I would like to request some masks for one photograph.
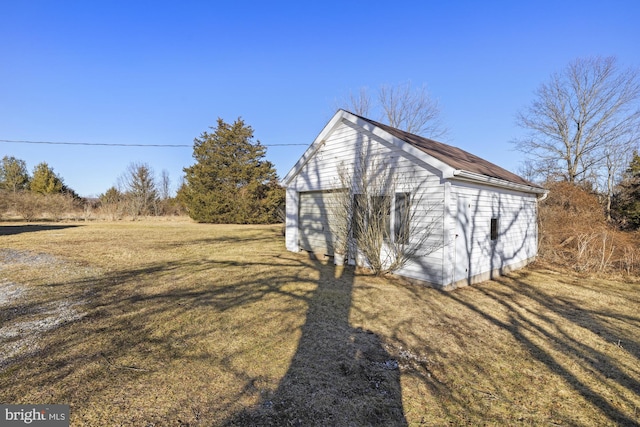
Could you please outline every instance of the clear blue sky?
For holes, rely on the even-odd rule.
[[[415,85],[425,84],[442,105],[444,121],[450,129],[449,142],[515,172],[524,157],[508,143],[523,132],[513,124],[516,112],[530,103],[536,88],[577,56],[616,55],[622,66],[640,66],[640,1],[354,1],[268,1],[35,1],[0,0],[0,139],[119,144],[190,144],[220,117],[229,123],[241,116],[263,144],[311,143],[333,114],[337,100],[360,88],[411,81]],[[131,162],[147,162],[158,174],[165,168],[176,187],[184,167],[193,164],[191,148],[153,148],[35,145],[0,142],[0,153],[26,160],[29,171],[44,160],[81,196],[98,195],[113,185]],[[267,155],[282,178],[305,150],[305,146],[269,147]]]

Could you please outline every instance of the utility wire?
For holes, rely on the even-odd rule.
[[[6,140],[2,139],[0,142],[12,143],[35,144],[62,145],[71,145],[94,146],[110,146],[151,147],[191,147],[190,145],[180,144],[167,144],[169,145],[151,144],[146,145],[144,144],[135,144],[113,143],[95,143],[73,142],[64,142],[42,141],[13,140]]]
[[[90,146],[138,147],[154,147],[173,148],[177,147],[179,148],[192,147],[192,145],[182,144],[136,144],[114,143],[98,143],[76,142],[64,142],[42,141],[14,140],[10,140],[0,139],[0,142],[11,143],[34,144],[63,145]],[[291,143],[277,143],[275,144],[260,144],[266,147],[283,146],[305,146],[309,144]]]

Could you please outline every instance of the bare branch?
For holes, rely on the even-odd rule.
[[[640,85],[638,69],[619,70],[615,57],[595,57],[572,61],[561,73],[552,75],[549,82],[541,86],[536,92],[536,99],[528,108],[518,114],[516,121],[518,125],[530,131],[526,138],[515,141],[516,147],[524,152],[540,166],[548,167],[547,175],[561,175],[571,182],[577,182],[592,176],[607,176],[607,154],[614,147],[622,148],[636,132],[640,123],[640,109],[637,104],[640,99]]]
[[[368,88],[362,87],[364,88],[360,88],[359,92],[355,94],[352,92],[350,92],[348,101],[347,110],[353,113],[361,116],[368,117],[370,113],[372,106],[371,98],[368,92]]]
[[[414,134],[426,136],[433,139],[439,139],[445,137],[448,131],[442,123],[439,102],[431,97],[425,85],[414,89],[410,81],[396,86],[382,85],[379,92],[379,102],[384,112],[384,117],[387,123],[391,126]]]
[[[337,106],[361,116],[374,118],[391,126],[411,133],[435,139],[447,138],[448,130],[443,123],[441,109],[438,101],[430,96],[426,86],[413,87],[410,81],[399,85],[382,85],[377,92],[377,103],[373,101],[367,88],[361,88],[358,93],[350,92],[349,97]]]
[[[422,195],[412,177],[401,174],[394,174],[384,161],[362,154],[350,168],[341,163],[338,173],[342,190],[333,192],[329,212],[334,251],[338,254],[345,254],[370,268],[377,275],[393,272],[403,267],[410,260],[430,254],[441,247],[442,239],[432,239],[436,228],[441,221],[442,213],[437,210],[437,206],[428,206],[422,199]],[[431,219],[425,223],[424,218]]]

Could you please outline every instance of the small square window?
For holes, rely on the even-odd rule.
[[[497,240],[498,236],[498,218],[492,218],[491,220],[490,233],[490,237],[492,241]]]

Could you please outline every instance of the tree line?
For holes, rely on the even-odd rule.
[[[62,178],[58,176],[50,166],[46,162],[42,162],[35,166],[32,175],[29,175],[25,161],[11,156],[4,156],[0,163],[0,189],[14,193],[27,190],[42,194],[48,194],[63,193],[71,195],[73,197],[79,197],[72,189],[66,186]]]
[[[112,186],[98,197],[97,206],[108,219],[117,220],[127,216],[133,219],[150,216],[180,215],[183,211],[177,203],[175,198],[171,196],[171,182],[168,171],[163,170],[158,178],[153,169],[149,164],[142,162],[132,162],[120,176],[116,185]]]
[[[284,203],[284,190],[279,184],[274,165],[266,159],[266,147],[254,139],[254,130],[239,118],[230,124],[219,118],[216,127],[211,127],[211,132],[204,132],[194,140],[193,156],[196,163],[183,169],[185,174],[175,197],[170,197],[170,180],[167,172],[163,170],[160,180],[156,180],[150,166],[143,163],[132,163],[121,177],[117,186],[113,186],[99,197],[101,209],[112,219],[117,219],[126,214],[131,217],[185,213],[198,222],[215,223],[259,224],[281,222]]]
[[[0,215],[11,213],[19,215],[28,221],[42,216],[58,220],[65,214],[75,210],[87,218],[96,213],[112,220],[152,216],[188,214],[191,218],[199,222],[255,224],[282,222],[284,207],[284,189],[280,186],[274,165],[266,159],[266,147],[254,139],[254,130],[240,118],[230,124],[218,119],[217,126],[195,138],[193,152],[195,164],[184,169],[185,174],[175,197],[171,196],[171,181],[167,171],[163,170],[158,178],[149,163],[132,162],[120,176],[115,184],[94,200],[80,198],[46,162],[38,164],[30,176],[25,161],[6,155],[0,163]]]
[[[4,156],[0,162],[0,215],[10,212],[18,214],[26,220],[32,220],[42,216],[46,213],[51,218],[55,220],[61,219],[66,213],[72,210],[80,203],[81,199],[75,191],[67,186],[63,181],[46,162],[42,162],[35,166],[31,175],[28,172],[25,161],[11,156]]]
[[[511,142],[525,154],[525,162],[520,174],[532,181],[548,187],[557,182],[565,182],[587,190],[598,196],[608,221],[623,229],[640,229],[640,161],[637,150],[640,131],[640,83],[638,69],[621,67],[615,57],[591,57],[575,59],[538,88],[530,105],[517,113],[517,124],[527,132],[525,136]],[[279,185],[274,165],[266,159],[266,147],[254,138],[254,130],[239,117],[233,124],[218,118],[217,125],[194,139],[193,152],[194,164],[184,168],[184,175],[175,198],[168,195],[169,178],[165,172],[157,180],[149,164],[132,163],[115,185],[99,196],[99,207],[114,219],[127,214],[131,217],[185,213],[198,222],[243,223],[268,223],[281,221],[284,191]],[[434,139],[446,137],[448,130],[443,123],[439,102],[431,97],[425,86],[414,87],[409,83],[381,86],[373,97],[366,88],[342,101],[340,106],[400,129]],[[64,194],[76,201],[77,196],[46,163],[38,164],[30,177],[22,160],[5,156],[0,167],[0,189],[6,194],[30,193],[43,195]]]
[[[32,220],[38,218],[58,220],[66,216],[78,217],[78,213],[86,218],[98,211],[112,219],[121,219],[125,214],[135,218],[142,215],[163,215],[171,213],[178,213],[169,194],[169,186],[168,173],[164,170],[158,183],[155,178],[151,167],[144,163],[132,163],[119,179],[119,184],[109,189],[96,200],[79,196],[73,189],[66,185],[62,177],[55,173],[54,169],[44,161],[34,167],[32,174],[28,173],[26,161],[10,156],[5,156],[0,163],[0,215],[12,214],[21,216],[24,220]]]

